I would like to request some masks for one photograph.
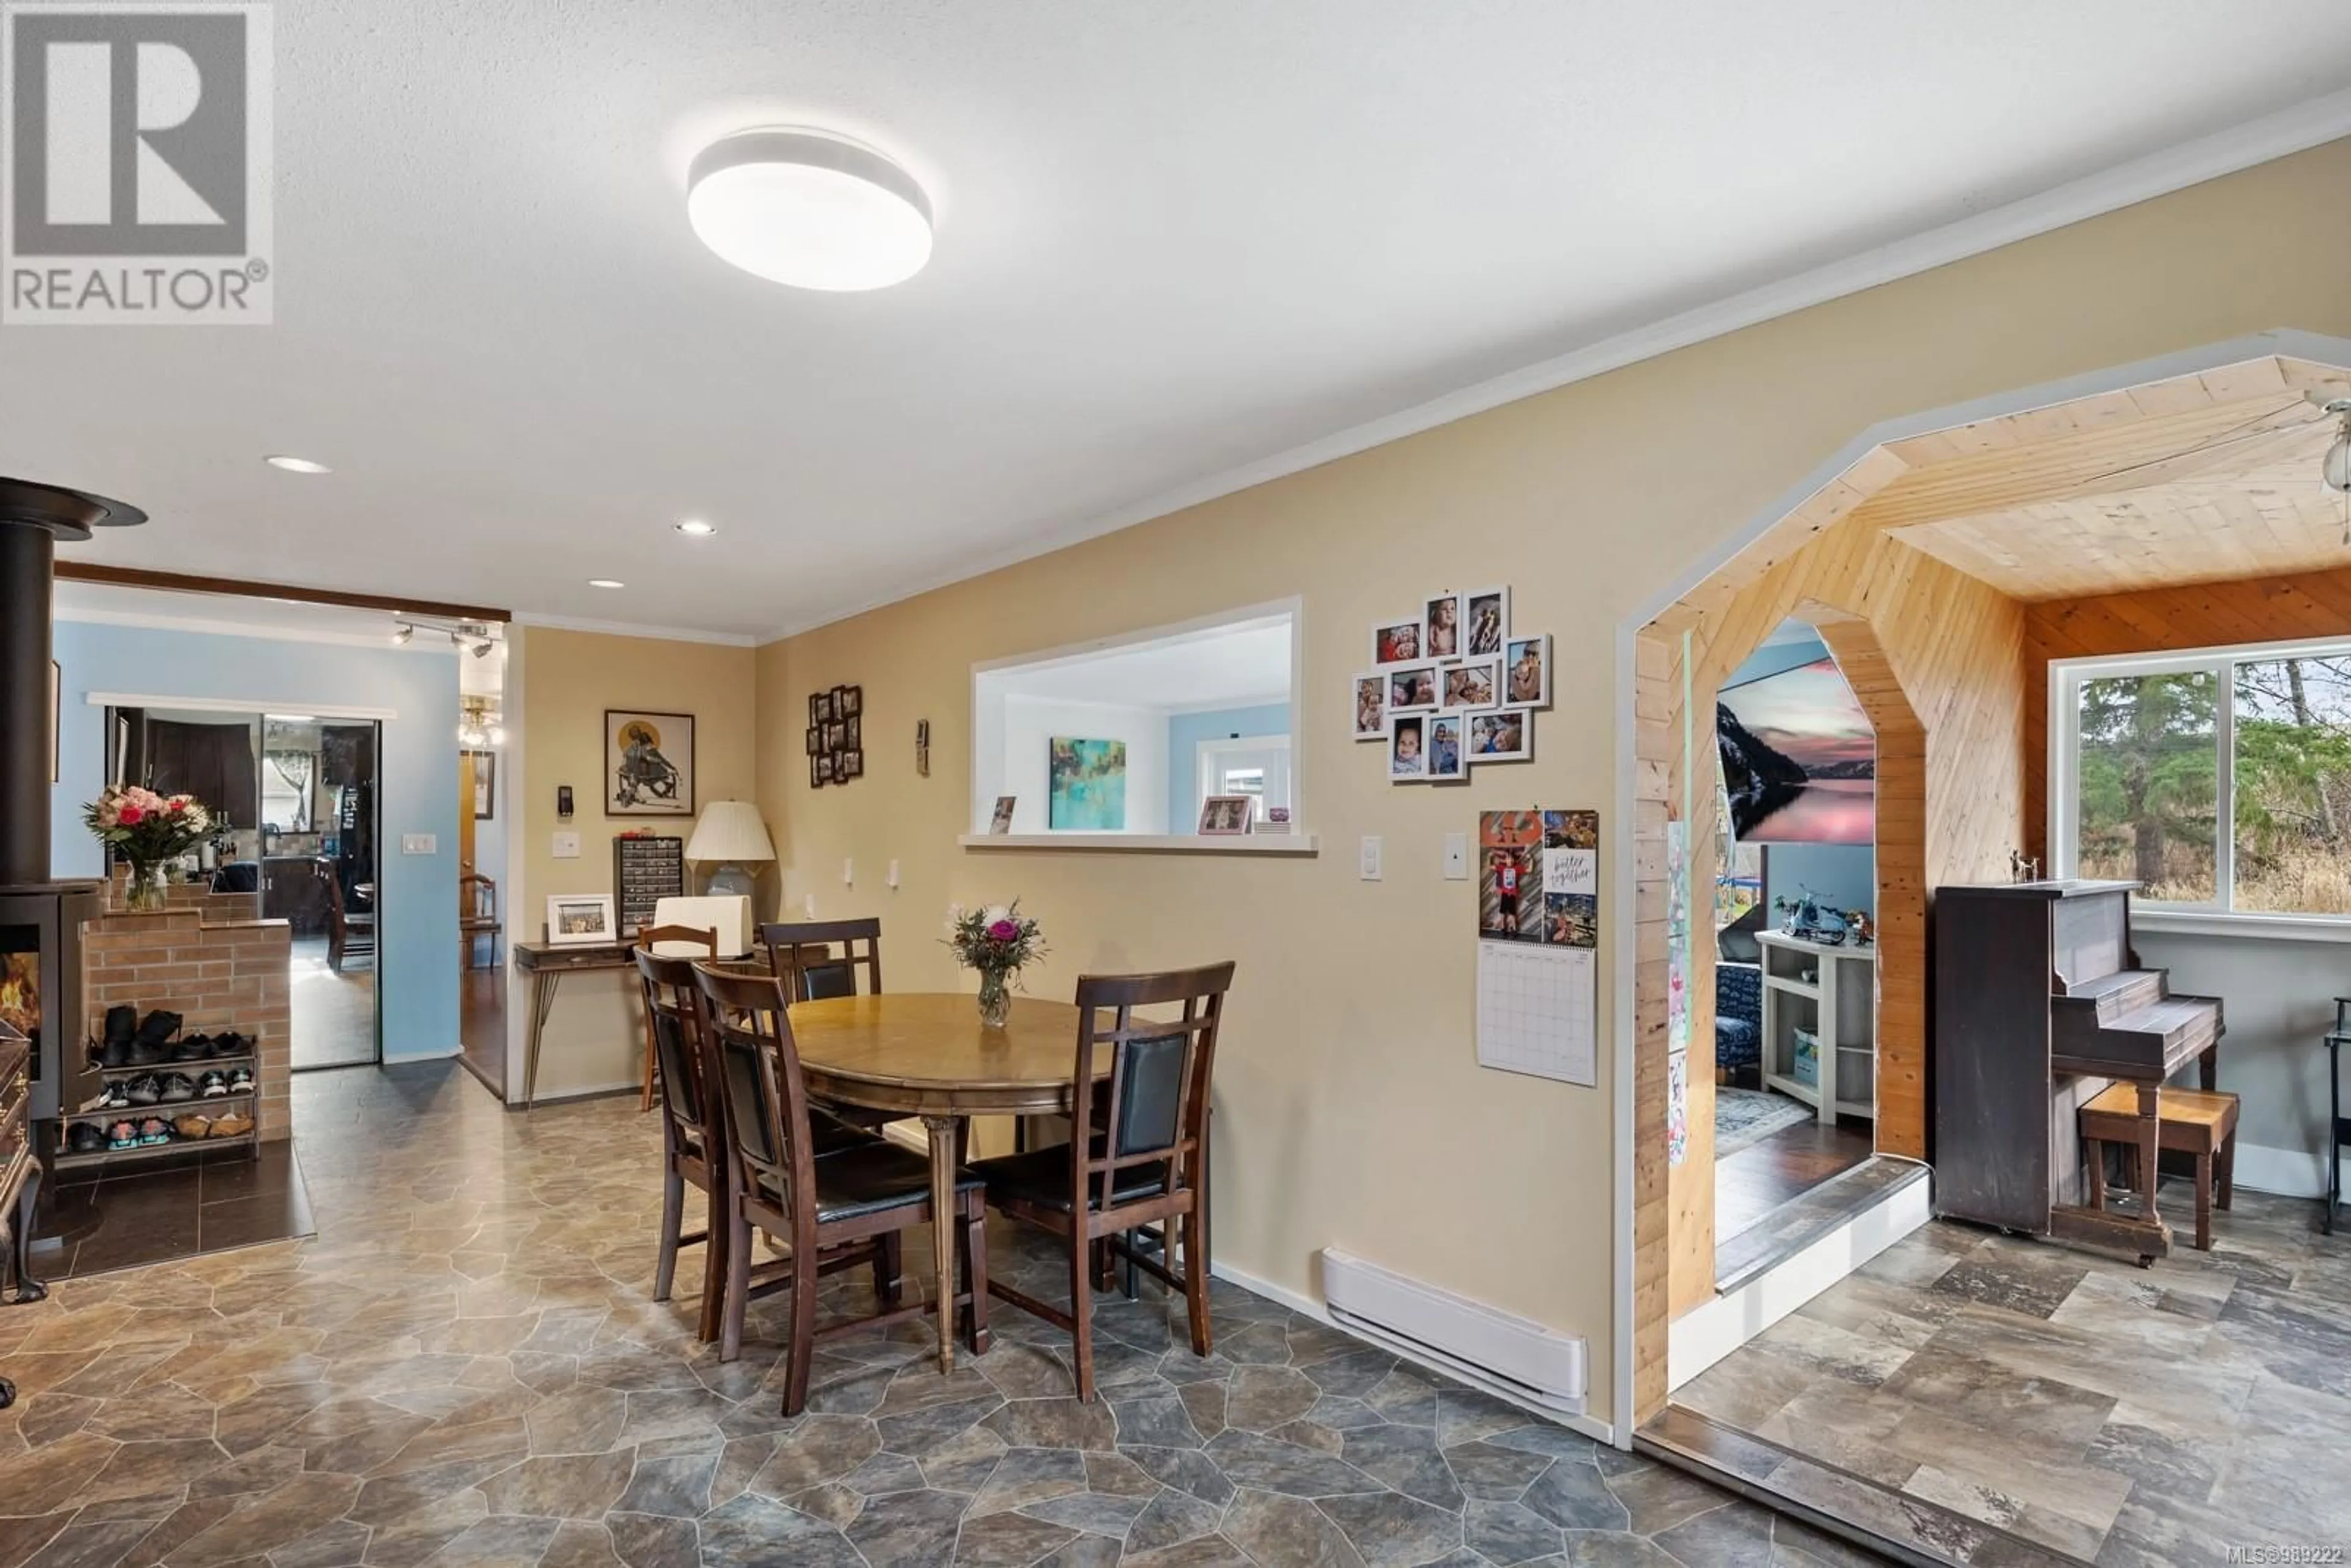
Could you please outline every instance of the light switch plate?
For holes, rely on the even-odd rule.
[[[1444,876],[1448,880],[1467,880],[1468,876],[1468,856],[1466,832],[1447,832],[1444,841]]]
[[[1361,881],[1380,881],[1383,876],[1383,841],[1380,837],[1366,835],[1361,840],[1359,874]]]
[[[886,881],[887,886],[894,890],[900,886],[900,862],[893,859],[888,862]]]
[[[842,880],[844,885],[853,885],[853,860],[845,858],[843,862]]]
[[[433,834],[408,833],[402,837],[402,852],[405,855],[432,855],[437,853],[437,836]]]
[[[817,918],[817,898],[812,891],[804,896],[804,917],[810,919]]]
[[[553,858],[563,859],[580,858],[580,835],[575,831],[557,831],[552,836],[551,854]]]

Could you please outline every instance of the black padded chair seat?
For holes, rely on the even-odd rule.
[[[1009,1198],[1066,1212],[1071,1209],[1071,1149],[1066,1143],[1040,1149],[974,1162],[970,1169],[987,1184],[991,1203]],[[1164,1164],[1155,1163],[1128,1167],[1116,1175],[1113,1204],[1122,1205],[1161,1194],[1166,1182]],[[1090,1175],[1087,1183],[1089,1210],[1098,1207],[1099,1175]],[[1094,1158],[1102,1157],[1102,1139],[1094,1138]]]
[[[815,1163],[818,1218],[820,1224],[852,1219],[929,1199],[930,1168],[927,1159],[884,1141],[868,1139],[858,1145],[824,1155]],[[960,1174],[956,1186],[959,1193],[977,1190],[981,1184],[976,1175]]]

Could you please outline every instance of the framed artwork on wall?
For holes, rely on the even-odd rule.
[[[1353,714],[1353,739],[1379,741],[1385,739],[1385,723],[1389,689],[1388,677],[1377,671],[1356,674],[1352,680],[1352,703]]]
[[[690,817],[695,814],[695,718],[691,715],[606,709],[605,815],[612,816]]]
[[[1374,664],[1385,665],[1413,662],[1421,658],[1422,621],[1418,615],[1376,624],[1373,632]]]
[[[486,750],[475,750],[468,753],[473,760],[474,816],[476,821],[495,821],[496,753]]]
[[[1421,642],[1422,656],[1433,660],[1449,660],[1462,655],[1462,600],[1459,594],[1447,593],[1427,600],[1425,604]]]
[[[1551,639],[1547,633],[1506,639],[1503,664],[1503,706],[1522,708],[1542,708],[1551,706],[1552,673]]]
[[[1123,740],[1052,737],[1049,743],[1049,828],[1057,831],[1123,831],[1125,828],[1126,744]]]

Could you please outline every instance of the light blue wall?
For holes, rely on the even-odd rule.
[[[1766,851],[1766,897],[1798,896],[1806,889],[1835,909],[1875,911],[1874,850],[1861,845],[1771,843]],[[1759,679],[1815,662],[1830,654],[1824,643],[1815,638],[1759,649],[1725,681],[1726,687]]]
[[[1284,735],[1290,733],[1290,706],[1287,703],[1212,712],[1175,716],[1169,721],[1166,754],[1168,773],[1168,823],[1165,831],[1171,834],[1191,834],[1198,825],[1201,800],[1197,779],[1196,744],[1205,739]]]
[[[56,655],[61,666],[60,782],[53,790],[53,874],[62,878],[98,876],[103,867],[98,846],[79,821],[80,807],[103,788],[103,710],[85,701],[92,691],[160,697],[264,701],[275,707],[329,715],[352,707],[394,710],[382,727],[378,967],[386,1059],[445,1056],[458,1049],[458,976],[456,962],[457,800],[455,732],[460,717],[454,654],[298,643],[59,621],[55,631]],[[438,852],[425,857],[400,853],[403,834],[434,834]]]

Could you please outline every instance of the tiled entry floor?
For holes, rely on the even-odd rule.
[[[2234,1213],[2216,1216],[2214,1251],[2180,1250],[2148,1269],[1944,1221],[1924,1227],[1675,1393],[1675,1404],[1904,1498],[1922,1500],[2082,1561],[2130,1567],[2223,1562],[2230,1545],[2351,1543],[2351,1236],[2321,1237],[2316,1203],[2239,1191]],[[1996,1537],[1949,1536],[1962,1560],[1998,1561]],[[2164,1195],[2176,1226],[2190,1207],[2190,1190],[2171,1182]],[[1823,1479],[1823,1497],[1851,1514],[1853,1489]]]
[[[302,1176],[289,1140],[262,1142],[257,1150],[191,1148],[184,1162],[126,1165],[99,1177],[61,1183],[43,1200],[33,1260],[35,1275],[50,1282],[308,1235],[315,1228]]]
[[[811,1412],[791,1422],[778,1415],[777,1301],[758,1305],[745,1360],[725,1367],[692,1339],[692,1292],[665,1306],[646,1300],[658,1202],[655,1121],[618,1098],[507,1115],[452,1062],[430,1068],[298,1077],[296,1120],[319,1237],[62,1284],[44,1304],[0,1311],[0,1364],[27,1396],[0,1417],[0,1567],[159,1563],[264,1568],[517,1563],[554,1568],[690,1568],[695,1564],[1677,1564],[1860,1563],[1850,1550],[1646,1459],[1604,1449],[1227,1285],[1214,1291],[1217,1354],[1202,1362],[1181,1341],[1181,1307],[1150,1285],[1142,1302],[1102,1301],[1095,1318],[1103,1402],[1074,1401],[1059,1332],[999,1304],[992,1352],[940,1377],[918,1329],[842,1338],[820,1348]],[[991,1232],[992,1265],[1050,1299],[1062,1270],[1033,1240],[1008,1228]]]

